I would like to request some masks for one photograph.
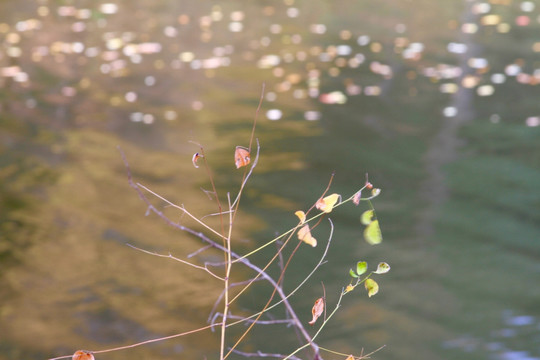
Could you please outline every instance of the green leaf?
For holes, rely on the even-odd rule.
[[[368,296],[370,297],[378,293],[379,287],[377,283],[372,279],[367,279],[365,282],[365,287],[368,292]]]
[[[363,225],[368,225],[372,222],[373,214],[374,216],[374,211],[372,210],[367,210],[363,213],[362,214],[360,220]]]
[[[349,272],[350,274],[353,278],[358,278],[358,276],[351,268]]]
[[[390,267],[387,263],[383,262],[379,263],[376,271],[374,272],[377,274],[383,274],[388,272],[389,270],[390,272]]]
[[[361,275],[367,271],[367,262],[363,261],[357,263],[357,267],[356,271],[357,275]]]
[[[372,245],[379,244],[382,240],[382,234],[380,229],[378,220],[373,220],[366,228],[364,231],[364,237],[367,242]]]

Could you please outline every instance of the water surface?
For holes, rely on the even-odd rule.
[[[247,146],[263,84],[265,91],[256,131],[261,147],[259,163],[246,190],[237,219],[234,244],[241,254],[295,225],[294,211],[311,207],[335,172],[331,190],[349,197],[364,183],[366,174],[384,192],[374,201],[385,241],[375,248],[362,241],[359,215],[366,208],[342,207],[331,214],[336,229],[328,261],[292,302],[306,322],[324,281],[329,304],[335,304],[340,288],[348,283],[348,270],[359,260],[389,262],[393,271],[379,279],[381,292],[371,299],[361,292],[351,294],[319,340],[322,346],[357,355],[387,345],[374,359],[540,359],[539,334],[540,226],[539,118],[538,107],[540,4],[536,1],[370,1],[290,1],[247,4],[233,1],[213,2],[121,1],[97,4],[90,2],[5,2],[0,5],[1,201],[0,219],[2,280],[0,359],[45,358],[69,354],[80,348],[100,350],[202,327],[220,290],[218,282],[191,268],[133,250],[125,244],[180,257],[200,249],[200,240],[176,231],[151,215],[129,186],[117,145],[126,153],[134,178],[173,202],[183,205],[200,218],[218,209],[203,191],[212,188],[205,172],[190,163],[198,143],[203,144],[222,202],[227,192],[236,193],[242,176],[232,163],[235,145]],[[99,356],[108,359],[143,358],[217,358],[218,333],[206,333]],[[270,341],[285,333],[282,327],[273,326],[256,331],[243,350],[287,353],[298,346],[293,331],[275,343]],[[316,262],[322,249],[302,249],[286,276],[285,287],[291,290]],[[243,311],[256,310],[269,293],[258,288],[238,305]],[[199,228],[173,209],[156,201],[172,219]],[[315,234],[322,244],[330,229],[324,223]],[[196,258],[200,262],[221,258],[208,250]],[[262,262],[274,249],[255,258]],[[211,225],[220,226],[217,219],[205,218]],[[238,268],[238,280],[248,274]]]

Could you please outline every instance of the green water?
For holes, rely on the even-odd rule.
[[[330,214],[335,228],[328,260],[291,301],[302,321],[311,320],[311,307],[325,286],[329,307],[336,303],[341,288],[349,283],[348,270],[361,259],[373,266],[385,260],[393,269],[379,278],[380,293],[370,299],[362,290],[349,294],[317,342],[323,347],[358,356],[386,345],[373,359],[539,359],[540,195],[537,59],[540,2],[382,1],[292,1],[245,3],[119,1],[106,7],[88,2],[5,2],[0,5],[0,138],[0,359],[43,358],[72,354],[77,349],[102,350],[203,327],[220,290],[220,282],[182,264],[133,250],[126,243],[150,251],[183,257],[200,249],[200,241],[163,223],[154,215],[145,216],[147,208],[129,185],[118,147],[125,151],[134,179],[201,218],[218,210],[202,189],[212,190],[206,172],[191,165],[192,155],[202,143],[222,202],[226,202],[226,193],[236,194],[243,174],[234,168],[234,146],[248,146],[254,117],[261,150],[258,164],[246,188],[236,220],[233,246],[242,254],[295,225],[294,211],[308,209],[321,195],[334,172],[331,191],[348,197],[364,184],[365,174],[383,192],[374,202],[385,241],[376,247],[363,242],[359,216],[367,207],[342,206]],[[97,359],[154,358],[217,359],[218,333],[205,332],[132,349],[96,355]],[[299,345],[293,330],[276,325],[257,328],[241,350],[288,354]],[[286,274],[284,288],[290,291],[316,264],[328,237],[329,225],[326,220],[313,233],[321,244],[315,249],[301,248]],[[246,313],[260,309],[271,292],[260,284],[238,303],[237,311]],[[201,227],[156,199],[154,203],[175,221],[201,231]],[[346,96],[346,104],[327,104],[318,96],[337,91]],[[221,260],[219,253],[208,250],[194,258],[198,263]],[[468,46],[465,54],[448,52],[450,42]],[[260,263],[275,253],[274,247],[252,258]],[[238,281],[251,274],[238,266],[232,276]],[[259,64],[269,54],[280,61],[265,68]],[[470,84],[448,94],[442,84]],[[279,121],[268,120],[271,108],[282,111]],[[462,70],[461,78],[444,77],[454,67]],[[490,66],[476,67],[470,58],[487,60]],[[265,95],[260,113],[255,114],[264,83]],[[133,45],[144,44],[157,52],[145,53]],[[217,217],[204,217],[210,225],[220,228]],[[386,75],[376,64],[388,65],[392,72]],[[345,358],[323,352],[324,359]],[[230,343],[242,330],[232,329]]]

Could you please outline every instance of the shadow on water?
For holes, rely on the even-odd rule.
[[[294,211],[312,206],[335,171],[332,190],[348,197],[364,184],[366,171],[372,183],[384,190],[375,204],[385,240],[375,248],[362,241],[359,217],[364,208],[339,208],[331,215],[336,228],[328,262],[293,300],[303,320],[309,321],[313,300],[320,296],[323,281],[331,304],[348,281],[348,270],[359,260],[389,262],[393,271],[380,278],[381,292],[371,299],[360,293],[349,297],[319,340],[323,346],[358,355],[387,345],[374,359],[539,359],[539,262],[540,152],[538,106],[538,2],[381,1],[377,3],[286,0],[268,4],[151,1],[65,4],[4,2],[0,7],[0,129],[0,283],[0,359],[41,358],[69,354],[79,348],[99,349],[130,344],[204,326],[220,285],[196,270],[128,248],[126,243],[152,251],[180,256],[199,250],[200,240],[173,230],[151,215],[129,187],[117,146],[125,150],[134,178],[200,217],[218,211],[204,191],[211,187],[203,172],[190,163],[198,143],[203,144],[220,193],[236,193],[241,174],[234,167],[232,149],[238,145],[247,146],[263,82],[266,89],[256,131],[262,149],[258,166],[245,192],[235,234],[242,253],[295,225]],[[217,358],[218,334],[209,332],[107,355],[108,359],[143,358]],[[283,327],[256,329],[246,349],[288,353],[297,346],[294,334],[276,344],[269,341],[283,336]],[[289,268],[284,286],[292,288],[318,259],[321,249],[300,249],[300,261]],[[239,305],[240,310],[256,310],[269,294],[257,287]],[[171,218],[200,230],[172,208],[155,201]],[[208,250],[196,256],[197,261],[221,261],[220,255]],[[323,244],[330,228],[325,221],[313,234]],[[255,259],[263,260],[274,253],[273,248]],[[206,221],[219,228],[219,221],[209,216]]]

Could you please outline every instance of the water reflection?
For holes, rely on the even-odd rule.
[[[527,342],[532,337],[536,337],[540,326],[535,317],[527,315],[514,315],[511,310],[505,310],[502,315],[503,324],[503,328],[493,329],[490,333],[489,338],[485,340],[469,335],[464,336],[460,338],[450,340],[445,342],[444,346],[451,349],[459,349],[469,353],[479,351],[489,353],[491,359],[504,360],[535,360],[540,358],[527,351],[519,350],[523,342]]]
[[[2,234],[9,243],[2,278],[7,288],[2,307],[2,333],[12,334],[0,343],[10,358],[69,353],[70,347],[83,342],[101,349],[108,339],[94,336],[102,328],[138,329],[108,337],[122,344],[201,325],[212,303],[213,285],[202,279],[178,278],[178,267],[134,255],[119,242],[110,241],[111,228],[120,238],[143,247],[190,253],[199,247],[187,237],[181,245],[168,239],[179,237],[152,219],[137,227],[145,211],[126,185],[115,146],[127,148],[136,175],[180,203],[188,204],[202,215],[216,211],[210,203],[201,202],[194,190],[209,185],[191,166],[192,140],[205,144],[216,170],[224,172],[217,185],[229,191],[237,181],[230,150],[248,140],[262,82],[267,84],[258,132],[263,145],[259,173],[248,193],[240,238],[245,246],[282,230],[292,212],[316,199],[330,172],[336,170],[336,192],[353,191],[366,172],[385,190],[379,206],[387,243],[376,249],[338,243],[332,264],[355,262],[358,257],[388,261],[396,272],[375,304],[360,298],[364,310],[346,309],[344,319],[358,317],[365,322],[332,328],[327,340],[351,352],[387,343],[384,358],[539,358],[535,345],[538,290],[529,287],[538,275],[538,191],[538,98],[539,4],[535,1],[423,1],[363,3],[288,0],[262,4],[154,1],[93,3],[78,1],[61,4],[43,0],[24,5],[9,1],[0,5],[0,61],[2,148]],[[207,340],[190,340],[154,350],[160,354],[173,348],[195,358],[207,353]],[[337,237],[357,240],[356,214],[339,214]],[[342,277],[342,269],[334,265],[320,276],[330,285]],[[516,318],[501,311],[508,308],[530,317]],[[169,318],[171,313],[181,315],[182,324]],[[149,309],[148,303],[158,303],[158,310]],[[500,295],[499,287],[512,290]],[[514,270],[501,275],[501,268]],[[145,275],[133,280],[133,273]],[[524,282],[522,273],[532,276]]]

